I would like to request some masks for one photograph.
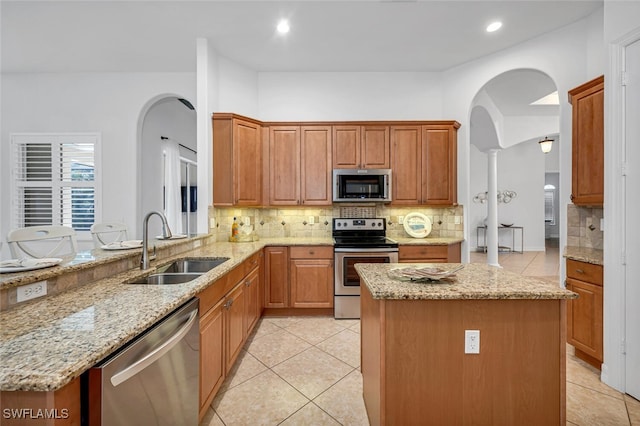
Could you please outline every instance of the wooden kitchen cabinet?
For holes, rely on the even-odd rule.
[[[259,206],[263,203],[262,194],[263,151],[261,126],[259,122],[245,117],[225,113],[225,114],[213,114],[213,198],[214,206]]]
[[[390,149],[389,126],[383,125],[337,125],[333,127],[333,168],[374,169],[388,169],[390,166]]]
[[[270,186],[269,205],[332,205],[331,181],[332,177],[331,142],[332,138],[330,126],[271,126],[269,134]]]
[[[265,247],[264,252],[265,274],[265,308],[285,308],[289,306],[289,297],[288,260],[288,247],[282,246],[273,246],[271,247]]]
[[[457,201],[457,129],[460,125],[455,122],[444,122],[435,124],[421,125],[391,126],[391,143],[393,148],[391,153],[392,185],[393,189],[392,204],[397,205],[455,205]]]
[[[236,286],[225,299],[223,306],[224,310],[225,336],[225,348],[226,372],[228,373],[239,354],[243,346],[246,337],[245,320],[245,311],[246,313],[245,301],[244,282],[240,282]]]
[[[604,198],[604,76],[601,76],[569,91],[569,101],[572,105],[572,189],[571,200],[575,205],[602,206]]]
[[[260,277],[260,268],[256,268],[248,274],[244,279],[245,307],[244,324],[245,336],[249,335],[253,329],[261,315],[260,290],[260,286],[261,282]]]
[[[461,263],[461,243],[454,243],[456,244],[444,245],[399,245],[399,253],[398,257],[400,263]]]
[[[200,418],[202,418],[226,376],[225,360],[224,355],[224,331],[223,308],[224,302],[222,299],[212,308],[200,316]]]
[[[200,301],[200,420],[204,416],[215,395],[237,358],[248,336],[260,317],[262,306],[259,299],[262,270],[262,251],[251,256],[197,295]]]
[[[269,130],[270,137],[269,138],[270,190],[269,205],[298,205],[300,201],[300,126],[272,126]]]
[[[333,247],[305,246],[306,247],[290,247],[290,306],[294,308],[333,308],[334,294],[333,288],[334,280]]]
[[[567,273],[566,288],[578,294],[579,298],[568,301],[567,308],[567,340],[575,349],[575,355],[579,358],[600,369],[603,361],[603,270],[602,266],[568,259],[566,266]]]

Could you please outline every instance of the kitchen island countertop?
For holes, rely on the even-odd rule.
[[[500,268],[478,263],[466,264],[457,274],[453,282],[425,283],[402,281],[388,277],[389,270],[400,266],[396,264],[363,264],[355,264],[356,269],[374,299],[387,299],[394,300],[411,299],[416,300],[439,299],[572,299],[578,297],[575,294],[549,281],[520,275]],[[430,266],[449,269],[462,264],[428,264]],[[400,267],[415,266],[427,266],[427,264],[404,264]]]

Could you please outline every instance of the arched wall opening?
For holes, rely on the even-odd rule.
[[[150,99],[141,110],[138,122],[138,174],[136,220],[137,229],[135,233],[139,239],[142,234],[142,222],[144,215],[150,211],[161,211],[166,215],[173,234],[193,233],[196,228],[197,189],[197,166],[196,112],[191,101],[177,94],[162,94]],[[149,236],[161,235],[160,221],[152,219],[149,223]],[[186,202],[187,192],[190,199],[189,206]]]

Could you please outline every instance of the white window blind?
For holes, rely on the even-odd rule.
[[[13,134],[12,139],[12,227],[16,228],[43,225],[61,225],[70,226],[78,232],[88,232],[96,217],[96,205],[98,197],[97,172],[97,154],[100,139],[99,134]]]

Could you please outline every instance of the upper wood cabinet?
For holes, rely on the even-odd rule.
[[[355,168],[382,169],[390,167],[390,149],[389,126],[379,125],[337,125],[333,127],[333,168]]]
[[[457,203],[457,128],[459,124],[452,122],[447,123],[424,125],[391,126],[391,163],[393,192],[392,196],[394,205],[453,205]]]
[[[269,205],[331,205],[332,201],[331,187],[332,167],[331,155],[332,141],[331,126],[272,126],[270,130],[269,147],[270,169],[270,190]]]
[[[604,195],[604,77],[601,76],[569,91],[569,100],[572,105],[572,189],[571,200],[576,205],[599,206],[603,205]]]
[[[263,166],[261,126],[259,122],[243,117],[232,114],[213,114],[213,198],[214,206],[231,206],[236,205],[257,206],[262,204],[262,178]]]

